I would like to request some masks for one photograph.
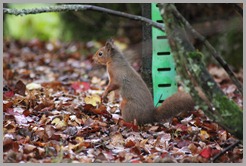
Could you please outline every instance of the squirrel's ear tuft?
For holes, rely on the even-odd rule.
[[[114,44],[114,40],[111,38],[110,37],[107,41],[107,43],[109,43]]]
[[[105,45],[106,49],[108,52],[112,50],[114,45],[114,42],[112,38],[111,38],[109,39],[108,39]]]

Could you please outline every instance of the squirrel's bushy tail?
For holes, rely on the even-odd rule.
[[[194,102],[189,94],[184,92],[178,92],[176,93],[165,100],[162,104],[162,105],[157,108],[156,107],[156,112],[154,116],[155,120],[158,121],[162,121],[166,122],[167,121],[171,118],[177,115],[182,112],[188,112],[193,110],[194,108],[195,103]]]

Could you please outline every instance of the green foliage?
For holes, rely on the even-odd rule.
[[[224,59],[228,64],[233,66],[235,69],[239,69],[243,67],[243,32],[232,28],[226,32],[222,34],[215,35],[208,40],[211,42],[211,43]],[[206,48],[204,47],[205,48],[201,48],[201,49],[205,56],[203,57],[206,62],[209,63],[213,62],[213,63],[217,64],[217,61],[213,58],[209,58],[212,57],[207,55],[210,55]],[[235,26],[240,24],[237,23],[237,25],[235,22]]]
[[[22,16],[22,17],[10,15],[5,15],[4,30],[4,36],[16,39],[20,39],[29,40],[33,38],[38,38],[42,40],[59,39],[64,41],[77,40],[85,41],[95,39],[106,39],[116,35],[120,28],[125,27],[130,24],[133,24],[129,20],[115,16],[105,13],[87,10],[85,11],[78,11],[47,13],[28,15]],[[141,8],[140,4],[119,4],[115,3],[113,4],[101,3],[99,4],[93,4],[93,5],[124,12],[134,14],[141,15]],[[39,8],[41,7],[55,5],[53,4],[8,4],[7,8],[22,9]]]
[[[235,30],[231,30],[222,37],[221,41],[225,41],[225,47],[222,47],[220,50],[222,55],[225,55],[226,61],[230,64],[236,67],[236,68],[241,67],[243,67],[243,32],[241,31]]]
[[[42,14],[29,15],[23,16],[19,16],[7,15],[5,16],[4,29],[4,36],[16,39],[20,39],[29,40],[34,38],[38,38],[42,40],[58,39],[60,34],[60,21],[59,14],[57,13],[44,13]],[[12,8],[21,9],[25,8],[26,9],[30,8],[34,8],[52,5],[53,4],[9,4],[8,7]]]

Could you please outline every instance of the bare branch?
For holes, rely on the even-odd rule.
[[[234,10],[236,10],[243,18],[243,8],[239,5],[241,4],[232,3],[233,8],[234,6]]]
[[[90,10],[106,13],[117,16],[125,18],[143,22],[155,27],[163,31],[164,31],[164,26],[161,24],[153,21],[149,19],[144,17],[126,13],[109,9],[101,7],[90,5],[60,5],[58,6],[52,6],[39,8],[29,9],[15,9],[3,8],[3,13],[5,14],[9,14],[18,16],[19,15],[21,16],[29,14],[47,13],[50,12],[57,12],[76,11]]]

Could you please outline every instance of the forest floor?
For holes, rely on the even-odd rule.
[[[101,103],[100,97],[107,84],[107,78],[103,68],[93,67],[91,56],[99,43],[80,43],[42,42],[38,40],[33,40],[28,42],[18,41],[9,41],[5,40],[3,48],[3,122],[3,162],[19,163],[26,162],[44,163],[59,162],[67,163],[90,162],[125,162],[136,163],[169,162],[198,162],[241,163],[243,156],[243,145],[239,143],[225,151],[224,150],[237,142],[237,139],[217,124],[208,119],[201,109],[175,117],[168,123],[161,123],[147,124],[140,127],[123,121],[120,115],[118,95],[111,95],[108,103]],[[210,65],[208,69],[228,97],[232,99],[242,108],[242,96],[235,94],[236,88],[228,78],[223,69]],[[239,79],[243,81],[243,74],[241,69],[236,74]]]

